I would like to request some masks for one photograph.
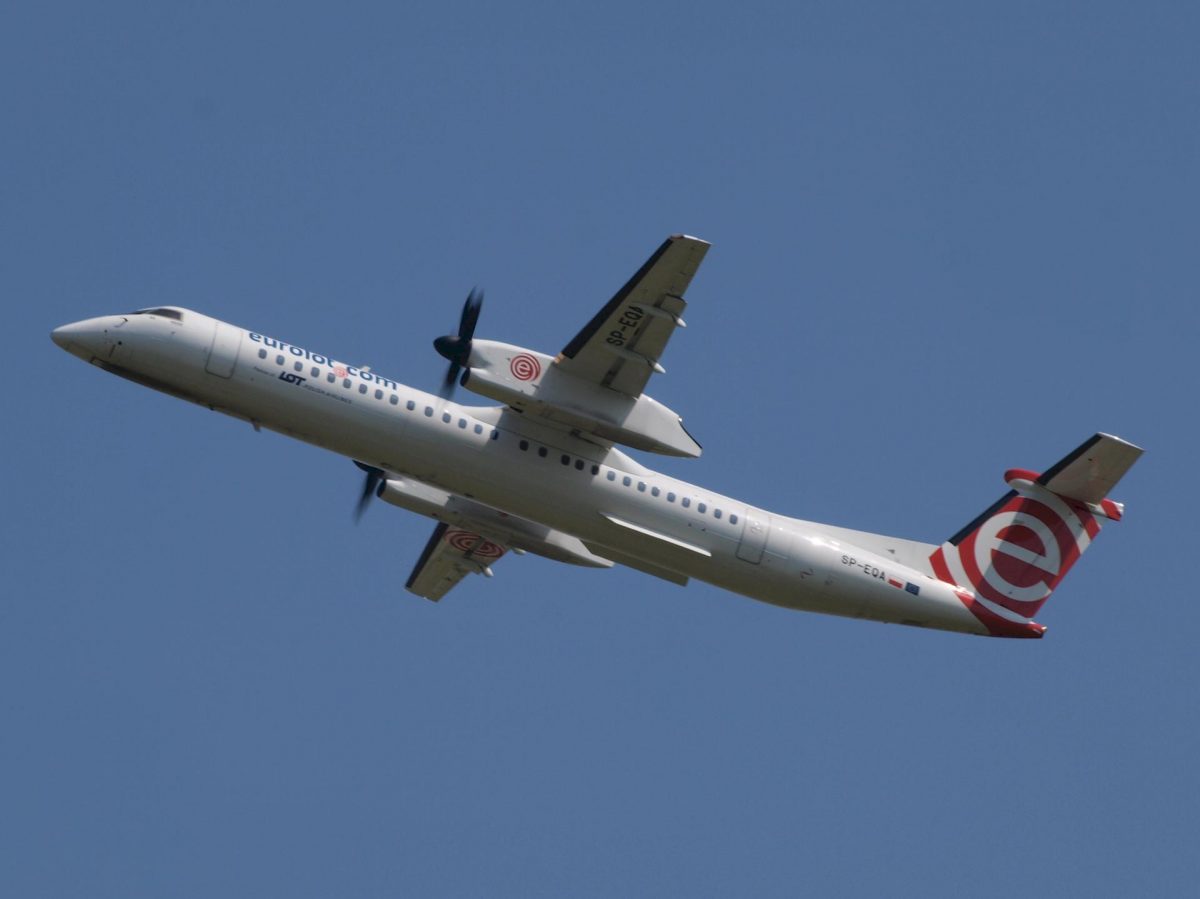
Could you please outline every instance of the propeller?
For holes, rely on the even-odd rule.
[[[354,464],[366,473],[363,489],[354,513],[356,524],[360,521],[372,498],[378,495],[386,479],[386,475],[382,470],[355,460]]]
[[[439,337],[434,340],[434,346],[438,353],[451,363],[439,391],[442,398],[449,399],[462,369],[468,367],[471,351],[471,342],[480,314],[483,298],[483,291],[473,287],[463,305],[457,333]],[[355,464],[366,474],[362,491],[356,506],[354,514],[356,523],[360,521],[372,498],[379,495],[386,480],[386,473],[380,469],[355,460]]]
[[[463,305],[457,334],[438,337],[434,341],[435,350],[450,362],[439,394],[445,399],[449,399],[462,369],[468,367],[471,351],[471,342],[480,314],[483,298],[483,292],[473,287]]]

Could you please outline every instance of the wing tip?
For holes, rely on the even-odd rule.
[[[1141,454],[1145,452],[1144,448],[1120,437],[1106,432],[1100,431],[1094,437],[1109,440],[1124,446]]]

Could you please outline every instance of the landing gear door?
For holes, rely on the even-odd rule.
[[[206,371],[219,377],[228,378],[232,376],[241,342],[242,334],[241,330],[223,322],[216,321],[212,343],[206,363]]]
[[[770,528],[770,516],[766,513],[756,510],[746,510],[741,537],[736,554],[740,559],[753,564],[760,564]]]

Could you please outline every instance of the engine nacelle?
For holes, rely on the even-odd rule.
[[[554,358],[528,349],[493,341],[474,339],[463,384],[467,389],[520,410],[574,429],[589,431],[614,442],[637,449],[673,456],[699,457],[701,448],[683,426],[680,415],[647,395],[634,398],[575,377],[554,366]]]

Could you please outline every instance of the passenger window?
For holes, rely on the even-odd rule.
[[[260,348],[258,352],[258,357],[261,359],[266,359],[268,355],[266,349]]]
[[[722,511],[719,509],[714,509],[713,516],[716,519],[722,519]]]
[[[352,383],[350,379],[346,378],[347,379],[343,379],[343,387],[347,389],[351,387]]]
[[[615,481],[615,472],[611,471],[608,471],[606,476],[608,481]]]
[[[359,393],[364,395],[367,393],[368,389],[367,385],[364,383],[359,385]]]
[[[584,468],[585,464],[582,459],[577,459],[575,462],[575,469],[582,471]]]
[[[658,497],[660,494],[660,488],[656,486],[651,488],[651,495],[654,497]]]
[[[337,377],[332,372],[327,374],[327,379],[328,383],[335,383]]]
[[[443,412],[442,419],[443,423],[450,423],[452,416],[447,412]]]
[[[315,366],[311,370],[311,377],[317,380],[320,376],[320,369]]]
[[[276,355],[276,364],[282,366],[284,363],[284,355]]]
[[[424,410],[424,415],[427,417],[432,417],[433,413],[433,408],[430,406],[426,406]]]
[[[378,400],[383,398],[383,391],[380,389],[376,389],[374,393],[374,398]]]
[[[474,433],[478,435],[483,433],[483,429],[482,425],[477,423],[474,427]]]
[[[703,514],[706,512],[706,504],[702,502],[697,505],[698,513]]]
[[[681,501],[681,505],[685,508],[689,507],[691,503],[690,498],[684,497]]]
[[[563,454],[560,461],[562,465],[566,466],[570,464],[570,458],[567,454]]]
[[[399,401],[398,395],[392,393],[389,398],[390,404],[394,405],[398,405]]]
[[[543,446],[538,448],[538,455],[543,458],[547,457],[548,452],[546,447]]]
[[[467,424],[466,418],[460,418],[458,422],[458,427],[461,429],[465,429]]]
[[[294,363],[294,371],[299,372],[303,371],[303,363],[298,361]]]
[[[729,520],[731,525],[736,525],[738,521],[738,517],[737,514],[731,514]]]
[[[639,481],[636,489],[640,492],[646,492],[646,486],[645,482],[641,482]]]
[[[598,475],[600,470],[600,466],[593,463],[591,470],[591,474],[594,476]]]
[[[415,403],[412,399],[406,402],[406,409],[409,411],[415,411]]]
[[[623,485],[627,487],[631,486],[632,480],[630,476],[625,476],[622,481]]]
[[[529,444],[527,440],[521,440],[519,443],[519,449],[523,451],[527,451],[529,447]]]

